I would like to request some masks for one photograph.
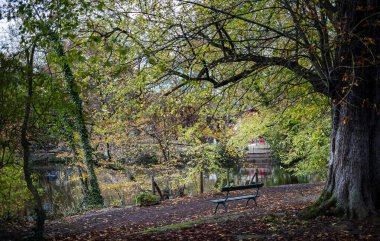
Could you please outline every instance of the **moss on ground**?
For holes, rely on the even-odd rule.
[[[182,229],[191,228],[196,225],[202,224],[215,223],[220,223],[228,221],[226,220],[230,220],[233,221],[245,215],[243,214],[227,214],[227,215],[215,217],[211,217],[184,222],[168,225],[152,228],[139,232],[133,234],[152,234],[165,232],[178,230]]]

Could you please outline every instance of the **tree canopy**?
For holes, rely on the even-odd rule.
[[[296,176],[317,173],[327,180],[320,199],[309,211],[310,216],[331,211],[352,218],[365,218],[375,213],[380,205],[380,187],[370,184],[380,181],[380,135],[379,108],[380,103],[379,58],[380,38],[379,33],[380,9],[378,0],[320,0],[304,1],[294,0],[262,1],[146,0],[112,1],[59,0],[55,1],[24,0],[5,2],[0,15],[13,21],[15,41],[2,47],[0,58],[1,101],[0,120],[0,171],[7,176],[2,178],[12,191],[22,176],[17,167],[19,164],[28,167],[28,160],[35,150],[57,146],[70,157],[79,174],[84,207],[101,206],[105,203],[97,176],[97,168],[123,169],[133,179],[131,166],[138,165],[148,169],[157,164],[167,172],[166,181],[175,168],[188,168],[193,173],[232,167],[243,154],[248,142],[262,134],[270,142],[276,158]],[[24,185],[17,189],[22,200],[27,201]],[[40,193],[27,184],[37,204]],[[36,183],[33,174],[25,172],[24,179]],[[16,209],[11,203],[14,197],[9,196],[5,206]],[[152,184],[155,177],[152,170]]]

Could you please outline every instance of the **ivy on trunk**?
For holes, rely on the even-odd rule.
[[[80,137],[81,142],[84,155],[84,163],[86,164],[88,175],[87,184],[87,188],[85,189],[84,206],[103,206],[104,202],[99,186],[95,170],[92,147],[91,148],[90,140],[87,128],[85,124],[82,102],[81,98],[78,91],[78,86],[76,85],[74,76],[68,62],[67,62],[62,42],[58,37],[53,38],[57,53],[60,58],[60,64],[62,69],[63,69],[66,86],[68,92],[70,97],[74,104],[75,108],[75,125]]]

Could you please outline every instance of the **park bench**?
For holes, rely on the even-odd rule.
[[[226,197],[221,199],[208,200],[213,203],[214,203],[218,204],[217,205],[215,209],[214,214],[216,213],[219,206],[221,203],[224,207],[226,212],[227,210],[227,204],[225,203],[232,201],[244,200],[246,199],[247,200],[245,206],[246,207],[247,207],[249,200],[253,200],[256,206],[257,206],[256,198],[260,196],[259,189],[265,184],[261,183],[258,183],[254,184],[238,186],[231,186],[223,187],[221,191],[222,192],[226,192]],[[256,189],[255,193],[250,195],[246,195],[238,196],[231,197],[230,194],[231,191],[245,190],[247,189]]]

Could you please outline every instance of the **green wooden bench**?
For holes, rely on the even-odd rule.
[[[217,205],[215,209],[214,214],[216,213],[219,206],[221,203],[224,207],[226,212],[227,210],[227,202],[234,201],[242,200],[246,199],[247,200],[245,206],[246,208],[250,200],[253,200],[256,206],[257,206],[256,197],[257,199],[260,195],[259,190],[265,184],[261,183],[257,183],[255,184],[246,185],[240,186],[231,186],[223,187],[221,191],[222,192],[226,192],[226,197],[221,199],[208,200],[213,203],[214,203],[218,204]],[[245,190],[248,189],[256,189],[255,193],[250,195],[237,196],[231,197],[230,194],[231,191]]]

